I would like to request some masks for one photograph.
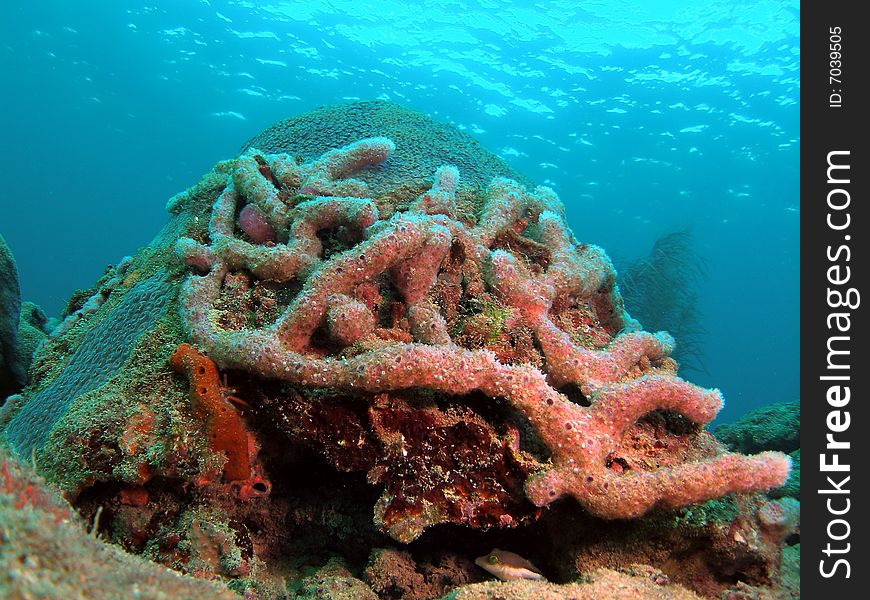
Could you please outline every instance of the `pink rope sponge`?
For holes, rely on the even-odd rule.
[[[180,239],[175,249],[195,271],[181,288],[181,316],[191,339],[222,368],[242,370],[256,377],[281,380],[302,388],[329,388],[369,394],[414,389],[473,399],[484,395],[505,402],[521,415],[550,453],[549,460],[526,478],[525,491],[530,502],[542,507],[563,496],[572,496],[590,512],[604,518],[636,518],[656,506],[678,507],[731,493],[763,490],[783,485],[791,468],[787,455],[769,452],[753,456],[723,453],[651,470],[616,468],[610,460],[635,422],[654,410],[673,411],[700,425],[710,422],[722,406],[720,391],[701,388],[676,376],[671,335],[646,332],[624,311],[610,260],[599,246],[577,243],[566,226],[562,204],[552,189],[540,187],[530,190],[507,178],[494,178],[472,207],[458,197],[459,170],[449,164],[436,169],[430,190],[397,204],[392,214],[383,216],[363,180],[349,178],[387,161],[395,145],[387,138],[368,138],[328,152],[304,165],[285,154],[269,155],[253,149],[238,159],[213,207],[206,240]],[[286,293],[274,322],[233,328],[221,326],[221,297],[226,276],[240,270]],[[533,338],[524,354],[506,358],[496,347],[470,343],[462,324],[463,307],[483,299],[497,310],[498,327],[528,330]],[[395,536],[408,540],[420,534],[415,530]],[[580,390],[580,402],[569,398],[568,390]]]

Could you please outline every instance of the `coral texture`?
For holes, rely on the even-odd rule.
[[[67,366],[60,376],[33,396],[10,421],[6,433],[9,444],[19,456],[29,457],[32,451],[40,448],[53,427],[66,413],[75,398],[99,387],[118,374],[131,355],[137,341],[167,310],[170,298],[168,285],[164,273],[158,273],[134,286],[99,324],[88,331],[80,345],[68,360]]]
[[[242,155],[253,148],[268,154],[286,154],[307,162],[314,161],[325,153],[363,138],[388,137],[396,146],[389,159],[375,170],[366,170],[365,178],[372,198],[396,197],[409,190],[423,190],[431,184],[432,173],[443,164],[454,164],[464,176],[459,182],[458,193],[462,196],[486,185],[493,177],[502,175],[528,185],[532,182],[492,153],[486,151],[477,140],[456,128],[437,121],[424,114],[389,101],[367,101],[328,106],[278,122],[255,136],[242,147]]]
[[[695,386],[675,376],[670,335],[646,333],[624,312],[609,259],[599,247],[576,243],[564,222],[562,205],[553,191],[542,186],[530,191],[511,179],[493,178],[473,216],[457,208],[458,169],[448,164],[435,170],[431,187],[388,218],[381,218],[364,182],[349,176],[385,162],[395,146],[386,138],[361,139],[302,165],[285,154],[269,155],[252,149],[236,161],[210,216],[207,240],[179,239],[177,251],[195,271],[181,290],[181,317],[193,341],[224,369],[237,369],[261,378],[281,380],[303,389],[325,388],[363,395],[415,389],[451,396],[479,394],[503,400],[525,418],[550,454],[550,461],[527,478],[524,491],[532,502],[541,507],[566,494],[575,497],[589,512],[605,518],[634,518],[657,506],[677,507],[735,492],[746,492],[780,486],[789,474],[789,458],[775,452],[750,457],[730,453],[661,468],[629,469],[611,460],[636,421],[655,410],[676,411],[695,423],[709,423],[721,406],[720,392]],[[526,355],[501,360],[491,349],[466,347],[458,343],[459,316],[473,300],[490,299],[505,313],[505,329],[529,332],[535,343]],[[221,309],[228,280],[241,270],[277,286],[285,301],[272,324],[221,326]],[[257,243],[236,216],[252,204],[277,234],[277,242]],[[378,296],[391,298],[389,315],[375,311]],[[423,528],[397,535],[404,541],[412,540]],[[585,337],[575,324],[585,324],[596,334]]]
[[[220,600],[231,600],[239,597],[216,583],[187,577],[128,553],[89,534],[85,525],[58,493],[50,488],[37,476],[0,449],[0,529],[2,536],[0,547],[0,597],[17,600],[37,598],[87,598],[96,600],[122,598],[161,600],[177,598]]]
[[[771,404],[751,411],[735,422],[722,425],[715,429],[714,435],[730,449],[739,452],[757,452],[767,450],[776,450],[788,453],[800,448],[800,401],[794,402]]]
[[[24,384],[29,383],[29,369],[35,352],[46,339],[54,327],[56,320],[48,318],[42,309],[32,302],[24,301],[21,305],[15,352],[14,351],[15,360],[20,364],[25,375]]]
[[[730,451],[749,453],[773,450],[789,454],[792,464],[791,472],[785,484],[771,492],[774,497],[785,496],[799,498],[800,482],[800,402],[770,404],[751,411],[735,422],[722,425],[715,429],[714,434]]]

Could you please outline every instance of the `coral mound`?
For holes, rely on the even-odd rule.
[[[433,598],[488,576],[472,560],[495,546],[525,557],[555,581],[574,581],[596,569],[647,563],[693,590],[711,597],[741,581],[764,588],[777,584],[779,548],[793,530],[793,503],[770,503],[755,492],[782,485],[789,471],[788,457],[773,451],[747,456],[724,450],[703,428],[721,408],[721,395],[679,378],[670,334],[646,332],[624,309],[611,261],[600,247],[575,241],[556,193],[532,184],[458,130],[388,102],[365,102],[322,109],[284,121],[260,134],[236,157],[219,163],[194,186],[168,200],[169,221],[148,245],[107,270],[91,289],[73,294],[63,322],[35,344],[25,389],[9,398],[0,411],[3,444],[63,493],[95,531],[136,554],[196,577],[227,581],[234,591],[254,597],[282,597],[333,592],[391,597],[398,590],[417,590],[409,598]],[[484,597],[521,587],[531,595],[566,590],[506,583],[469,590]],[[688,505],[734,493],[721,510]],[[332,556],[351,566],[317,571]],[[371,567],[367,582],[357,579],[368,557]],[[652,580],[642,586],[664,594],[666,587]]]
[[[387,138],[362,139],[302,165],[286,154],[270,155],[251,149],[236,162],[211,212],[207,242],[182,237],[176,250],[194,270],[181,291],[182,317],[192,339],[224,369],[242,370],[257,377],[283,381],[303,389],[326,388],[360,395],[418,389],[454,396],[477,393],[504,400],[527,420],[551,453],[551,461],[527,478],[526,495],[541,507],[568,493],[592,513],[607,518],[635,518],[657,505],[678,507],[731,493],[779,487],[788,476],[789,460],[778,453],[765,453],[752,458],[732,453],[651,470],[613,466],[626,432],[640,418],[654,410],[674,410],[696,423],[709,423],[722,405],[718,391],[699,388],[677,377],[669,356],[674,341],[665,333],[647,334],[624,312],[611,263],[599,247],[576,243],[564,223],[563,207],[553,191],[540,186],[531,191],[509,179],[493,178],[474,212],[460,213],[455,196],[460,174],[456,166],[442,165],[433,175],[432,186],[389,217],[382,219],[365,183],[349,176],[387,160],[395,145]],[[255,281],[268,281],[288,301],[272,323],[227,327],[224,310],[227,280],[243,272]],[[506,358],[462,340],[462,314],[483,299],[498,306],[508,331],[525,331],[534,343],[527,356]],[[277,233],[277,242],[253,240],[238,217],[254,206],[264,227]],[[421,532],[423,524],[389,529],[395,538],[408,542]],[[578,340],[577,315],[583,315],[596,342],[590,347]],[[557,388],[579,389],[589,406],[574,403]]]

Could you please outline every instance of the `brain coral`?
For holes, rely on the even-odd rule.
[[[156,323],[168,308],[172,287],[166,282],[166,273],[158,273],[132,287],[103,319],[89,329],[56,378],[32,396],[10,422],[6,430],[7,440],[17,455],[27,457],[35,449],[41,446],[54,425],[65,415],[74,399],[101,386],[120,373],[122,368],[128,361],[139,338]]]
[[[312,161],[331,149],[342,147],[361,139],[382,136],[393,140],[395,147],[388,162],[367,173],[365,179],[374,198],[409,189],[423,191],[437,168],[444,164],[453,164],[463,174],[457,191],[462,196],[471,191],[484,188],[494,176],[505,176],[529,186],[531,182],[468,135],[454,127],[439,122],[421,113],[391,102],[369,101],[327,107],[279,122],[255,136],[242,147],[242,153],[254,148],[269,154],[287,153],[304,161]]]

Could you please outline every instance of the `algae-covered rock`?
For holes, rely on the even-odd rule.
[[[733,451],[745,453],[754,453],[770,450],[775,450],[789,453],[800,447],[800,402],[772,404],[753,410],[736,422],[719,426],[714,432],[715,437]]]
[[[29,370],[35,352],[48,337],[56,321],[47,317],[41,307],[29,301],[24,301],[21,305],[20,315],[15,348],[13,356],[15,361],[21,366],[24,373],[23,385],[29,384]]]
[[[0,403],[7,396],[21,390],[29,381],[29,371],[34,351],[47,337],[53,323],[39,306],[31,302],[21,302],[18,274],[15,261],[2,235],[0,235]]]
[[[18,360],[16,353],[16,344],[21,302],[17,267],[11,252],[4,238],[0,234],[0,400],[20,389],[25,379],[25,370]]]
[[[773,497],[791,497],[799,499],[800,483],[800,402],[791,402],[768,405],[752,411],[736,422],[719,426],[714,432],[715,437],[733,451],[747,453],[754,453],[772,450],[787,452],[792,460],[792,466],[789,477],[784,485],[771,491]]]
[[[667,576],[653,568],[643,565],[634,565],[623,572],[607,569],[599,569],[585,576],[582,583],[558,584],[540,581],[522,580],[505,582],[493,581],[463,586],[444,596],[441,600],[499,600],[509,598],[513,600],[635,600],[701,600],[701,597],[680,585],[671,583]]]
[[[314,573],[302,579],[301,584],[293,592],[291,597],[297,600],[378,600],[378,596],[361,580],[355,577],[340,560],[333,558]]]
[[[238,597],[219,584],[186,576],[125,552],[120,548],[106,543],[88,533],[88,527],[58,493],[45,486],[44,481],[0,449],[0,597],[11,600],[22,600],[36,598],[87,598],[93,600],[112,600],[120,598],[137,598],[143,600],[168,600],[182,598],[193,600],[231,600]]]

